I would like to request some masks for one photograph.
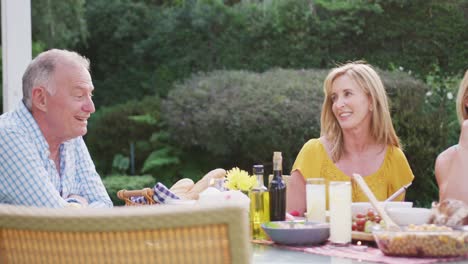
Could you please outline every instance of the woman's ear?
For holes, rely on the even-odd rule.
[[[40,110],[44,112],[46,111],[47,98],[46,96],[47,90],[46,92],[45,87],[39,86],[38,87],[34,87],[32,90],[32,99],[31,97],[32,103],[32,108],[35,108]]]

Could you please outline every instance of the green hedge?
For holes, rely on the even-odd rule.
[[[266,171],[271,170],[271,159],[273,151],[283,151],[285,174],[289,171],[298,152],[302,146],[309,138],[318,137],[320,130],[320,113],[323,97],[322,84],[327,72],[323,70],[291,70],[275,69],[261,74],[243,71],[217,71],[207,74],[198,74],[178,85],[172,90],[163,104],[162,115],[174,140],[181,148],[190,149],[195,147],[202,149],[217,162],[216,166],[226,167],[239,166],[249,171],[253,163],[262,163],[267,166]],[[380,72],[390,98],[393,119],[397,132],[403,143],[405,152],[416,178],[407,198],[423,205],[427,205],[438,197],[433,174],[434,162],[437,155],[447,144],[447,129],[440,129],[451,120],[426,105],[427,86],[403,72]]]

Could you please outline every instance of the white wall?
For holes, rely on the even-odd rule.
[[[27,66],[32,58],[31,23],[31,7],[30,0],[2,0],[1,3],[2,14],[1,12],[2,22],[2,49],[3,83],[3,111],[5,112],[14,108],[22,98],[22,76]]]

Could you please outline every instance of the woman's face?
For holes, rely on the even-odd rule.
[[[332,101],[332,111],[342,130],[346,130],[361,129],[365,127],[369,128],[371,119],[371,103],[370,98],[358,85],[355,81],[345,74],[338,77],[333,81],[331,94],[330,97]]]

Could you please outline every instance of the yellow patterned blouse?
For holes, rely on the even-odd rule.
[[[363,178],[378,200],[383,201],[403,186],[411,182],[414,178],[413,174],[406,158],[402,150],[394,146],[388,146],[383,163],[379,169],[374,173]],[[303,146],[297,157],[293,166],[292,171],[299,170],[304,178],[324,178],[327,185],[331,181],[349,181],[350,177],[343,172],[333,163],[323,145],[319,139],[311,139]],[[364,202],[368,201],[366,196],[357,185],[353,181],[352,186],[352,202]],[[401,195],[394,200],[403,200],[403,195]],[[327,209],[328,207],[328,187],[327,189]]]

